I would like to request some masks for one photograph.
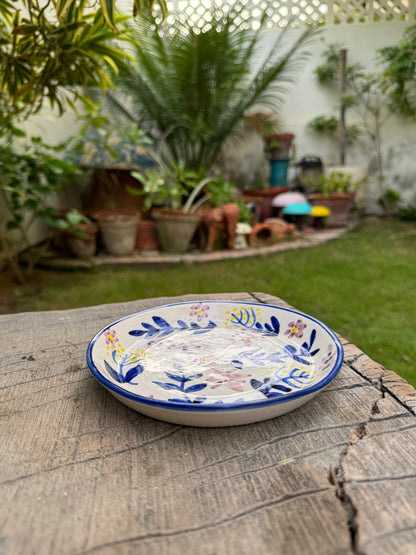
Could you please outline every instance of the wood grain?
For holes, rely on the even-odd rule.
[[[231,428],[190,428],[156,421],[130,410],[105,391],[91,376],[84,357],[88,342],[98,330],[124,315],[162,304],[197,299],[197,294],[176,298],[159,298],[73,310],[0,316],[2,335],[0,366],[0,554],[79,554],[83,553],[172,555],[184,553],[238,555],[267,554],[416,553],[416,418],[411,405],[413,391],[344,340],[346,355],[341,371],[327,389],[298,410],[267,422]],[[286,305],[282,300],[260,292],[205,296]],[[364,362],[373,369],[367,376],[362,368]]]

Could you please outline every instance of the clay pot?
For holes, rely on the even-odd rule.
[[[345,227],[348,225],[349,221],[350,212],[355,200],[355,193],[336,193],[328,196],[324,196],[321,194],[312,194],[308,195],[308,199],[312,206],[318,205],[327,207],[330,211],[329,222],[329,227]]]
[[[125,210],[103,211],[97,212],[92,215],[93,219],[97,221],[103,243],[105,248],[109,254],[116,256],[124,256],[132,253],[135,248],[138,226],[140,219],[140,214],[137,210]]]
[[[80,237],[70,230],[63,230],[62,232],[65,237],[67,245],[73,255],[79,258],[87,258],[91,257],[95,254],[97,245],[97,239],[98,227],[94,224],[81,223],[76,226],[76,228],[88,237]]]
[[[160,245],[163,251],[174,253],[182,253],[186,252],[190,244],[192,238],[200,222],[201,218],[200,214],[190,214],[179,211],[170,210],[166,211],[159,210],[151,212],[154,219],[158,235]]]
[[[138,225],[138,228],[136,242],[136,249],[141,250],[156,250],[159,248],[159,244],[158,235],[155,223],[153,220],[141,220]]]
[[[279,134],[274,134],[267,136],[265,140],[268,145],[273,142],[278,142],[277,146],[270,148],[269,152],[269,156],[271,160],[284,160],[289,158],[290,151],[294,137],[294,134],[288,133],[283,133]]]

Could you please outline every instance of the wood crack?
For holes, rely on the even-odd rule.
[[[379,414],[380,410],[377,403],[384,398],[384,392],[380,391],[380,398],[375,401],[372,405],[370,411],[367,421],[360,424],[351,432],[349,444],[341,451],[339,462],[336,468],[330,467],[328,477],[329,483],[335,487],[336,496],[340,501],[347,515],[347,521],[350,537],[350,543],[352,552],[357,555],[364,555],[364,551],[359,547],[359,524],[358,511],[351,496],[347,494],[346,487],[347,480],[344,473],[343,462],[348,453],[349,449],[365,438],[367,434],[367,425],[374,420],[375,415]]]

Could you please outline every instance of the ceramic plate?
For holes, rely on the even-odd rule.
[[[343,361],[343,350],[335,334],[321,322],[305,314],[281,307],[263,304],[202,300],[156,307],[121,319],[100,331],[90,342],[87,353],[88,364],[94,376],[119,400],[139,412],[158,419],[175,423],[198,426],[223,426],[244,424],[272,418],[295,409],[312,398],[336,376]]]

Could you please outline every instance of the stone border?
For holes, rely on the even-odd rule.
[[[283,240],[273,245],[239,250],[228,250],[214,251],[209,253],[203,252],[194,252],[182,254],[174,254],[151,251],[136,251],[130,256],[115,257],[107,254],[99,254],[90,259],[81,259],[57,256],[53,251],[42,257],[38,263],[41,267],[59,270],[87,269],[105,266],[120,265],[148,266],[153,265],[180,264],[178,263],[193,264],[224,260],[257,257],[300,248],[310,248],[343,236],[352,229],[348,228],[335,228],[309,235],[305,235],[298,232],[295,237]]]

